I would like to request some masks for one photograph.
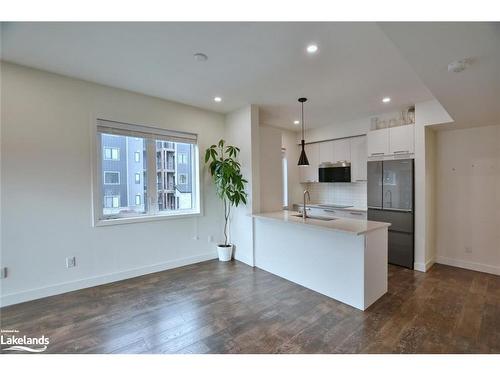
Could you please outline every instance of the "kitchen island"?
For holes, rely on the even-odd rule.
[[[254,256],[255,266],[330,297],[359,309],[364,310],[387,292],[387,231],[390,224],[372,221],[346,218],[311,218],[303,219],[296,211],[277,211],[277,212],[254,214]]]

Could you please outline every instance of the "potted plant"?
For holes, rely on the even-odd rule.
[[[214,182],[218,196],[223,201],[224,209],[224,234],[225,242],[217,246],[219,261],[227,261],[231,260],[232,256],[233,245],[228,243],[228,227],[231,208],[233,206],[237,207],[241,203],[246,205],[247,199],[247,194],[245,191],[245,185],[248,181],[243,178],[241,171],[241,166],[237,159],[240,150],[237,146],[225,145],[225,141],[221,139],[217,145],[213,145],[208,148],[205,153],[205,163],[209,163],[209,170]]]

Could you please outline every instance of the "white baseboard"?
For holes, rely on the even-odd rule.
[[[422,272],[427,272],[432,266],[435,262],[434,258],[424,263],[422,262],[415,262],[414,265],[414,270]]]
[[[437,256],[436,259],[436,263],[472,270],[482,272],[488,273],[496,275],[500,275],[500,267],[488,265],[480,263],[461,260],[447,257]]]
[[[148,274],[197,263],[218,258],[216,251],[195,256],[175,260],[152,265],[94,277],[66,282],[6,295],[0,297],[0,307],[6,306],[37,299],[95,286],[118,281]]]

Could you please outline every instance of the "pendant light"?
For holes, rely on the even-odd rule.
[[[298,166],[308,166],[309,162],[305,152],[304,128],[304,104],[307,100],[307,98],[302,97],[304,98],[299,98],[298,100],[301,104],[301,114],[302,112],[301,119],[302,133],[301,148],[301,152],[298,163]]]

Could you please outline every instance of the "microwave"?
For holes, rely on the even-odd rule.
[[[345,162],[329,163],[323,163],[319,165],[319,182],[327,182],[331,183],[333,182],[337,183],[344,182],[346,183],[351,182],[351,163],[344,161]]]

